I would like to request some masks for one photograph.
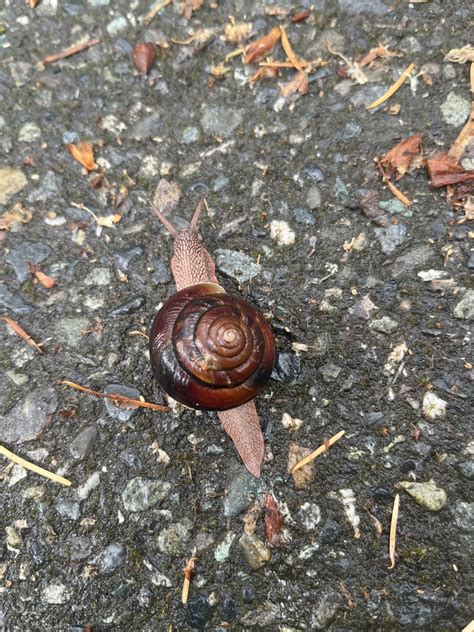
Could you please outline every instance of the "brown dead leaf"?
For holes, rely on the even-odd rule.
[[[33,9],[37,6],[40,0],[27,0],[28,2],[29,7]]]
[[[306,20],[311,14],[310,10],[305,10],[292,14],[290,20],[294,23]]]
[[[34,275],[40,284],[47,289],[50,289],[56,285],[57,281],[53,278],[48,276],[48,275],[41,271],[38,265],[30,262],[28,262],[28,269],[30,273]]]
[[[292,442],[289,447],[288,462],[288,472],[292,474],[294,484],[297,489],[303,489],[308,487],[315,479],[315,473],[314,460],[293,472],[293,467],[305,457],[312,453],[311,449],[300,446]]]
[[[0,216],[0,230],[9,230],[13,225],[23,223],[28,223],[32,218],[32,212],[22,207],[21,203],[17,203],[10,211],[7,211]]]
[[[82,164],[89,172],[97,168],[97,166],[94,160],[93,149],[92,143],[86,141],[82,141],[75,144],[67,144],[66,146],[69,151],[75,160]]]
[[[178,183],[161,178],[155,190],[152,203],[163,216],[169,213],[178,205],[181,195],[181,189]]]
[[[271,494],[267,494],[265,502],[265,519],[264,517],[265,527],[266,539],[270,547],[278,547],[282,542],[282,533],[284,522],[284,518],[275,499]]]
[[[139,72],[143,74],[148,74],[152,68],[156,60],[156,47],[153,43],[147,42],[142,42],[135,45],[132,52],[132,61]]]
[[[474,182],[474,170],[465,170],[462,166],[457,163],[455,159],[446,154],[440,154],[440,155],[427,159],[426,162],[432,187],[434,188],[461,183]]]
[[[421,154],[421,149],[422,133],[417,133],[403,140],[386,153],[381,159],[381,163],[386,167],[389,174],[393,175],[395,172],[397,181],[402,178],[406,172],[410,172],[420,167],[422,163]]]
[[[363,57],[358,62],[359,67],[362,68],[373,63],[377,58],[389,58],[395,56],[401,56],[401,53],[396,53],[389,51],[384,45],[380,45],[377,47],[373,48]]]
[[[181,6],[181,12],[187,20],[190,20],[193,14],[193,12],[199,10],[203,4],[203,0],[185,0]]]
[[[224,31],[225,38],[229,43],[239,44],[244,41],[250,36],[252,29],[252,23],[238,23],[236,24],[226,24]]]
[[[253,63],[260,60],[270,53],[273,48],[280,39],[281,33],[279,27],[275,27],[266,35],[258,39],[247,46],[244,61],[245,64]]]
[[[283,97],[287,97],[297,92],[303,95],[308,94],[308,78],[307,73],[303,70],[299,70],[295,75],[294,79],[282,86],[281,87],[281,93]]]

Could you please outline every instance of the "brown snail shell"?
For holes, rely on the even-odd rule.
[[[192,408],[208,410],[224,410],[237,407],[253,398],[263,387],[271,375],[275,360],[275,343],[270,327],[261,313],[247,301],[227,294],[219,285],[212,283],[201,283],[181,289],[169,299],[156,315],[150,333],[150,352],[152,367],[155,377],[166,393],[178,401]]]

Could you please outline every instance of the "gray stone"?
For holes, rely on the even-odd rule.
[[[303,528],[307,531],[314,530],[316,526],[320,523],[321,517],[321,512],[319,506],[314,503],[309,502],[305,502],[300,508],[297,514],[300,521],[301,521]]]
[[[266,601],[249,611],[241,620],[242,624],[247,627],[267,627],[273,630],[277,629],[276,625],[280,617],[280,608],[276,605],[269,601]]]
[[[65,318],[59,319],[56,323],[56,336],[58,340],[72,347],[79,347],[83,341],[84,337],[84,331],[87,329],[89,322],[87,318],[79,317],[74,318]]]
[[[433,480],[429,480],[429,481],[421,483],[402,481],[399,484],[419,505],[433,512],[436,512],[442,509],[445,505],[447,501],[447,495],[444,489],[438,487]]]
[[[71,443],[69,447],[70,453],[75,460],[79,460],[83,459],[89,455],[98,436],[98,430],[93,426],[87,426],[79,433]]]
[[[46,203],[52,198],[62,193],[63,181],[62,177],[52,171],[48,171],[44,177],[39,187],[30,193],[28,197],[28,202],[41,202]]]
[[[99,268],[94,268],[87,274],[83,280],[83,283],[87,286],[106,286],[110,284],[111,280],[111,273],[109,269],[101,267]]]
[[[197,534],[194,542],[194,546],[196,550],[196,555],[201,555],[211,549],[215,541],[213,534],[202,532]]]
[[[464,477],[470,480],[474,480],[474,460],[472,459],[457,464],[457,468],[461,473]]]
[[[146,511],[160,502],[169,495],[172,488],[170,483],[157,479],[150,479],[141,477],[137,477],[130,480],[127,484],[125,489],[122,494],[123,503],[126,510],[132,512],[137,512]]]
[[[133,418],[138,413],[138,408],[134,407],[129,407],[120,404],[108,399],[104,399],[104,404],[109,415],[113,418],[121,422],[126,422]],[[119,384],[108,384],[103,389],[105,394],[118,394],[133,399],[139,399],[141,395],[140,391],[135,388]]]
[[[220,106],[216,106],[214,107],[206,107],[206,108],[201,118],[201,125],[205,133],[212,136],[220,136],[225,138],[230,137],[241,124],[243,120],[243,115],[238,109],[232,108],[227,108]]]
[[[293,210],[293,214],[297,222],[303,224],[310,226],[315,225],[316,221],[314,217],[310,212],[303,208],[297,208]]]
[[[10,251],[5,257],[5,261],[13,268],[19,281],[22,282],[31,277],[31,274],[28,269],[28,263],[41,263],[49,257],[51,250],[49,246],[41,242],[25,241]]]
[[[159,136],[161,129],[161,120],[162,116],[159,112],[155,112],[142,120],[134,126],[130,134],[132,138],[136,140],[140,140],[154,137]]]
[[[106,28],[109,35],[113,36],[117,35],[128,28],[129,24],[126,18],[122,16],[117,16],[107,24]]]
[[[463,297],[455,306],[453,312],[454,316],[459,319],[470,320],[474,319],[474,290],[470,289],[466,291]]]
[[[0,168],[0,204],[4,205],[7,204],[12,197],[23,189],[29,182],[21,170],[18,169],[5,167],[6,168]]]
[[[37,438],[50,422],[50,417],[56,410],[58,402],[55,391],[52,387],[44,389],[40,388],[36,389],[28,393],[21,402],[19,402],[6,414],[0,417],[0,436],[2,442],[11,443],[21,443],[32,440]]]
[[[78,502],[66,499],[59,499],[56,503],[56,509],[59,514],[64,518],[68,518],[74,521],[78,520],[80,516],[80,506]]]
[[[185,549],[185,545],[190,536],[190,531],[184,524],[177,522],[161,530],[157,539],[157,546],[161,553],[172,557],[176,557],[182,555]]]
[[[342,598],[340,594],[336,592],[327,592],[322,595],[314,595],[314,601],[316,604],[312,610],[310,616],[310,625],[312,630],[324,630],[329,628],[331,623],[339,610],[342,608]]]
[[[90,564],[96,567],[100,574],[108,574],[114,571],[122,565],[126,558],[126,549],[121,543],[111,543],[101,552],[90,560]]]
[[[0,285],[0,307],[6,308],[9,312],[13,312],[15,314],[25,314],[29,312],[33,309],[32,306],[25,302],[19,295],[12,292],[8,289],[6,285]]]
[[[71,599],[72,593],[71,589],[67,588],[64,584],[58,581],[54,581],[47,585],[42,591],[41,595],[42,601],[48,604],[60,605],[66,603]]]
[[[72,562],[76,562],[81,561],[87,558],[90,554],[92,550],[92,543],[89,537],[73,535],[68,542],[68,549],[69,557]]]
[[[216,263],[218,270],[241,283],[242,284],[259,275],[260,273],[260,268],[251,257],[243,253],[226,249],[216,249],[215,251]]]
[[[336,365],[332,363],[328,363],[320,367],[319,371],[321,374],[325,383],[331,383],[336,381],[342,369]]]
[[[40,138],[41,134],[41,129],[36,123],[32,122],[28,122],[22,126],[19,132],[18,140],[21,142],[26,142],[30,143]]]
[[[469,101],[453,92],[450,92],[446,99],[440,107],[445,121],[449,125],[459,127],[465,123],[470,113],[470,105]]]
[[[432,248],[427,245],[420,245],[412,248],[396,259],[392,266],[392,275],[395,277],[399,277],[405,274],[410,274],[412,270],[418,267],[424,267],[432,258],[435,254]]]
[[[227,517],[235,517],[247,509],[259,493],[263,491],[264,487],[262,480],[254,477],[245,470],[241,470],[232,479],[227,486],[227,494],[224,500],[224,515]]]
[[[412,217],[413,213],[411,209],[404,205],[400,200],[396,199],[392,199],[387,201],[379,201],[379,207],[393,215],[401,215],[408,218]]]
[[[271,558],[271,552],[255,534],[249,534],[244,532],[238,541],[239,545],[243,552],[247,561],[253,570],[258,570],[267,564]]]
[[[166,284],[170,282],[171,278],[170,265],[162,260],[158,259],[152,259],[151,264],[154,270],[152,274],[152,279],[155,283],[160,284]]]
[[[213,182],[211,186],[213,192],[218,192],[222,190],[227,187],[230,181],[229,178],[221,174],[221,175],[217,176]]]
[[[193,126],[185,128],[181,134],[179,141],[184,144],[190,144],[198,141],[200,137],[200,131],[198,127]]]
[[[369,324],[369,328],[372,330],[389,335],[393,333],[397,330],[398,326],[398,322],[397,321],[386,316],[383,316],[382,318],[374,320]]]
[[[370,13],[379,16],[387,14],[389,10],[387,5],[381,0],[338,0],[340,9],[351,14]]]
[[[386,254],[390,254],[394,251],[396,247],[403,243],[405,239],[407,230],[404,224],[399,223],[397,224],[390,224],[385,227],[378,227],[373,229],[381,245],[382,251]]]
[[[450,510],[453,516],[456,524],[462,531],[469,533],[474,533],[474,502],[465,502],[461,501],[456,503],[456,505]]]

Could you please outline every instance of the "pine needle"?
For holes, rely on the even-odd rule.
[[[280,24],[281,37],[281,41],[283,49],[288,58],[294,67],[298,70],[302,70],[303,66],[296,56],[293,50],[289,41],[284,27]]]
[[[35,349],[40,353],[44,353],[40,347],[26,331],[17,323],[12,319],[6,316],[1,316],[0,319],[5,321],[10,328],[19,336],[30,346]]]
[[[314,451],[305,457],[295,464],[290,473],[292,474],[299,469],[303,467],[310,462],[320,455],[324,453],[346,433],[342,430],[326,441],[319,447]]]
[[[141,407],[164,412],[169,411],[169,407],[148,402],[129,398],[119,394],[107,394],[90,389],[67,380],[60,381],[60,383],[82,392],[102,398],[109,399],[116,402],[133,407]]]
[[[25,468],[39,475],[66,486],[71,486],[71,481],[61,476],[47,470],[30,462],[8,450],[4,446],[0,445],[0,454],[4,455],[7,458]]]
[[[375,160],[376,164],[380,171],[383,179],[383,182],[387,185],[390,190],[405,206],[410,207],[412,203],[410,199],[406,196],[394,185],[389,176],[384,169],[379,160]]]
[[[389,99],[403,84],[407,80],[414,69],[416,64],[410,63],[409,65],[395,83],[380,97],[372,103],[366,106],[366,109],[372,109],[377,107]]]
[[[391,521],[390,533],[389,542],[389,556],[391,564],[388,568],[391,570],[395,567],[395,559],[396,537],[397,524],[398,520],[399,508],[399,504],[400,498],[398,492],[394,499]]]

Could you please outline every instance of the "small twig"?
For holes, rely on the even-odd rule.
[[[390,190],[405,206],[410,207],[412,203],[408,197],[407,197],[394,185],[389,176],[384,169],[380,161],[377,158],[375,161],[380,172],[382,176],[383,182],[387,185]]]
[[[196,554],[196,549],[194,548],[192,552],[192,556],[187,563],[184,569],[184,578],[182,592],[181,600],[183,605],[187,603],[190,585],[191,580],[197,559]]]
[[[372,103],[366,106],[366,109],[372,109],[377,107],[389,99],[403,84],[407,80],[414,69],[416,64],[411,63],[405,70],[396,82],[380,97]]]
[[[175,0],[164,0],[164,1],[158,4],[154,7],[144,16],[143,20],[144,26],[148,26],[157,14],[164,8],[173,2]]]
[[[295,464],[291,471],[291,475],[297,470],[301,468],[313,460],[320,455],[324,453],[346,433],[342,430],[326,441],[319,447],[314,451]]]
[[[148,341],[149,340],[149,336],[145,333],[141,331],[137,330],[133,330],[133,331],[128,332],[128,335],[135,336],[140,336],[144,338]]]
[[[100,38],[93,38],[84,42],[76,44],[58,53],[49,55],[43,59],[43,64],[49,64],[76,54],[90,47],[97,45],[101,41]]]
[[[400,498],[398,492],[394,499],[391,521],[390,533],[389,540],[389,556],[391,564],[388,568],[391,570],[395,567],[395,559],[396,537],[397,524],[398,520],[399,508],[399,504]]]
[[[166,412],[170,410],[169,407],[134,399],[118,394],[108,394],[96,391],[82,386],[67,380],[63,380],[59,382],[81,392],[99,397],[100,398],[105,398],[132,407],[139,407],[148,408],[153,410]]]
[[[12,319],[6,316],[1,316],[0,319],[5,321],[10,328],[19,336],[30,346],[35,349],[40,353],[44,353],[40,347],[26,331],[17,323]]]
[[[66,486],[71,486],[71,481],[61,476],[47,470],[35,464],[30,462],[19,456],[10,451],[2,445],[0,445],[0,454],[4,455],[7,458],[23,467],[44,477]]]

